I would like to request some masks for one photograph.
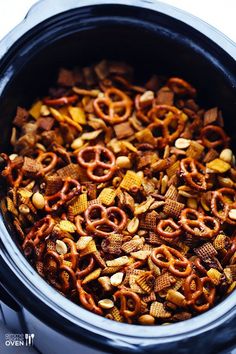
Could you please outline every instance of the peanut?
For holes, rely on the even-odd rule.
[[[162,178],[161,185],[161,194],[164,195],[167,189],[168,183],[168,176],[166,175]]]
[[[144,325],[154,325],[155,323],[155,318],[152,316],[148,314],[144,314],[146,315],[141,315],[138,319],[139,324]]]
[[[45,201],[44,197],[41,193],[37,192],[33,194],[32,199],[33,205],[34,205],[36,209],[43,209],[45,205]]]
[[[9,154],[9,158],[12,162],[18,155],[16,154],[11,154],[10,156]]]
[[[131,168],[131,163],[130,159],[126,156],[119,156],[118,158],[117,156],[116,162],[116,166],[120,168],[124,168],[127,169]]]
[[[61,240],[57,240],[56,243],[56,252],[57,250],[58,254],[63,255],[67,253],[67,248],[66,244],[62,241]]]
[[[112,286],[110,280],[111,279],[107,276],[103,276],[98,278],[98,282],[100,283],[104,290],[105,291],[110,291],[112,290]]]
[[[30,211],[29,207],[25,204],[21,204],[19,207],[19,212],[22,214],[28,214]]]
[[[185,149],[189,147],[190,145],[190,140],[188,139],[182,138],[178,138],[175,142],[175,147],[178,149]]]
[[[133,234],[138,230],[139,224],[139,219],[136,217],[134,217],[128,224],[127,229],[129,233]]]
[[[114,274],[113,274],[110,279],[110,281],[113,286],[117,286],[121,284],[123,279],[123,275],[125,275],[121,272],[119,272]]]
[[[46,105],[42,105],[40,109],[40,113],[42,116],[46,116],[50,115],[50,112],[47,106]]]
[[[82,139],[80,137],[78,138],[77,138],[72,142],[71,147],[73,150],[76,150],[82,147],[84,143]]]
[[[140,96],[140,102],[144,103],[145,102],[150,101],[148,100],[153,100],[154,98],[154,92],[149,90],[145,92]]]
[[[114,307],[114,302],[112,300],[108,299],[103,299],[99,301],[98,304],[101,308],[106,309],[110,309]]]
[[[236,220],[236,209],[232,209],[229,211],[229,215],[230,219],[235,220]]]
[[[227,148],[227,149],[222,150],[221,154],[220,155],[220,159],[228,163],[231,163],[232,161],[233,155],[232,150]]]

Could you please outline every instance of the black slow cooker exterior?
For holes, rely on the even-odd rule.
[[[88,0],[50,0],[45,0],[38,3],[31,9],[24,21],[13,30],[0,44],[0,116],[1,128],[0,151],[8,151],[10,148],[8,143],[11,129],[11,120],[14,116],[16,105],[29,106],[34,98],[46,92],[47,88],[54,80],[59,66],[69,67],[76,64],[86,65],[103,58],[127,61],[135,67],[137,77],[141,80],[147,78],[152,73],[182,76],[196,87],[199,93],[199,101],[207,107],[219,106],[222,110],[226,125],[226,129],[232,138],[233,145],[236,145],[236,45],[223,35],[202,21],[170,6],[152,0],[110,0],[106,1]],[[128,353],[169,353],[173,351],[177,353],[231,353],[236,346],[236,296],[234,292],[217,306],[205,313],[187,321],[166,326],[147,327],[117,323],[91,313],[71,302],[62,296],[42,279],[29,264],[21,252],[16,235],[7,216],[2,213],[0,220],[1,247],[0,267],[2,308],[9,311],[17,313],[18,328],[23,332],[35,334],[34,344],[44,354],[74,352],[98,353],[102,351]],[[2,187],[0,193],[4,193]]]

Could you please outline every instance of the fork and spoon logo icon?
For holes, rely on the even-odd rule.
[[[33,342],[34,338],[35,335],[32,333],[33,334],[25,333],[25,345],[28,346],[33,346]]]

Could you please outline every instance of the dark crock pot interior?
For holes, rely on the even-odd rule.
[[[236,141],[236,87],[235,62],[228,54],[204,35],[184,23],[163,14],[134,6],[101,5],[71,10],[53,17],[37,26],[27,33],[11,47],[3,59],[0,67],[2,78],[0,86],[1,93],[0,102],[1,135],[0,144],[0,151],[10,151],[9,140],[11,129],[11,124],[17,105],[28,108],[34,99],[47,93],[47,89],[55,80],[59,67],[72,67],[76,65],[86,66],[103,58],[126,61],[135,67],[135,77],[141,82],[154,73],[164,75],[182,77],[191,83],[197,89],[199,103],[207,108],[219,106],[222,110],[227,132],[232,138],[232,144],[235,149]],[[128,333],[130,325],[114,324],[107,320],[99,318],[82,309],[78,309],[78,314],[94,323],[98,320],[99,325],[109,327],[111,331],[119,328],[113,326],[122,326],[123,332]],[[12,237],[13,241],[19,244],[17,237],[11,227],[8,219],[4,216],[5,224]],[[151,337],[155,335],[152,329],[145,330],[141,335]],[[162,327],[158,335],[170,335],[169,330]],[[205,319],[206,325],[212,309],[206,314],[198,316]],[[183,331],[184,323],[171,325]],[[196,324],[196,319],[186,321],[191,322]],[[28,263],[23,260],[24,268]],[[17,256],[22,263],[22,256]],[[43,281],[38,278],[38,285]],[[70,308],[76,306],[71,304]]]

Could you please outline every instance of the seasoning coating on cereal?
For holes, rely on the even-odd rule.
[[[215,305],[236,288],[236,177],[235,158],[229,144],[230,140],[223,126],[223,115],[218,107],[203,108],[198,105],[197,91],[191,84],[179,77],[148,77],[146,83],[136,84],[133,68],[124,63],[103,60],[90,67],[60,70],[57,83],[49,90],[48,95],[33,103],[29,110],[17,106],[13,126],[11,140],[13,147],[11,154],[2,153],[2,177],[7,185],[5,200],[6,208],[18,233],[22,249],[26,257],[42,278],[70,300],[94,313],[119,322],[144,325],[161,325],[185,320],[204,312]]]

